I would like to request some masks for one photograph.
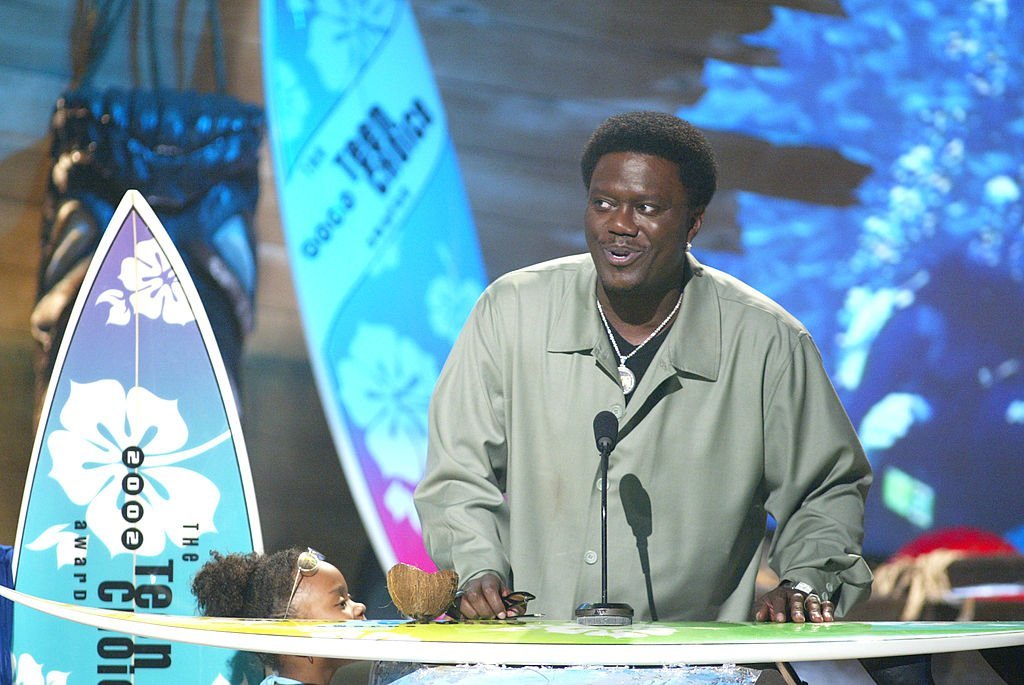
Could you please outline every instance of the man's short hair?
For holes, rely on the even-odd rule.
[[[716,190],[717,166],[712,148],[703,134],[689,122],[667,113],[650,111],[638,111],[611,116],[594,131],[583,152],[581,166],[584,183],[588,191],[594,169],[602,155],[615,152],[632,152],[657,156],[678,164],[682,184],[686,190],[691,207],[707,206]]]

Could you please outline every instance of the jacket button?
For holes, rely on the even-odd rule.
[[[587,564],[592,565],[596,563],[598,559],[598,554],[592,550],[587,550],[584,555],[584,560]]]

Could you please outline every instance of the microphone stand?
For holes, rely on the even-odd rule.
[[[601,498],[601,561],[602,565],[601,569],[602,575],[601,600],[601,604],[608,605],[607,584],[607,576],[608,572],[607,557],[607,498],[608,480],[607,476],[609,467],[609,451],[601,450],[601,457],[602,489]]]
[[[601,574],[601,603],[584,603],[575,610],[576,623],[583,625],[602,626],[632,625],[634,610],[630,605],[622,603],[609,603],[607,591],[607,501],[609,456],[614,447],[614,439],[598,437],[597,442],[601,458],[602,495],[601,500],[601,553],[602,559]]]

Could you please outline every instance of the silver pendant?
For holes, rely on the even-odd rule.
[[[618,366],[618,371],[622,388],[625,395],[629,395],[634,390],[636,383],[636,379],[634,373],[623,363]]]

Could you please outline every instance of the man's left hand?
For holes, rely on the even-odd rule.
[[[822,599],[816,594],[803,592],[791,587],[780,585],[758,599],[755,605],[755,621],[783,623],[787,622],[802,623],[809,621],[813,623],[834,622],[834,607],[832,602]]]

